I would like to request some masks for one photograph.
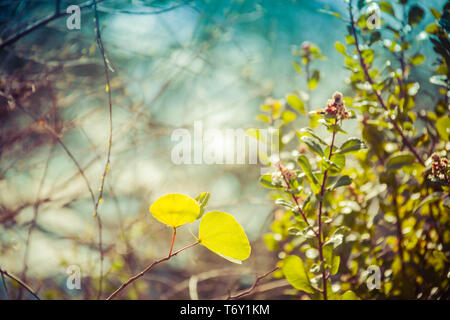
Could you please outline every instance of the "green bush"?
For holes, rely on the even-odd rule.
[[[325,109],[309,112],[310,127],[298,129],[292,122],[298,115],[306,115],[304,105],[309,104],[311,92],[318,84],[318,71],[312,86],[309,70],[306,74],[309,92],[291,94],[280,100],[269,99],[260,109],[264,112],[257,117],[273,128],[280,130],[280,159],[267,164],[275,168],[273,174],[261,176],[261,185],[275,190],[270,194],[280,208],[276,213],[269,232],[264,238],[268,249],[278,253],[280,270],[275,271],[274,277],[285,277],[303,298],[322,299],[387,299],[391,298],[414,299],[449,299],[449,193],[450,179],[447,155],[449,147],[449,69],[450,57],[448,40],[450,4],[445,5],[442,13],[435,9],[430,10],[437,21],[426,27],[438,57],[428,81],[439,87],[440,96],[435,98],[434,110],[420,110],[417,106],[417,98],[422,84],[415,77],[414,69],[425,61],[425,56],[417,51],[420,45],[412,35],[418,33],[417,26],[424,16],[424,9],[400,0],[402,15],[386,1],[380,2],[380,9],[398,23],[397,29],[384,22],[383,33],[366,25],[371,13],[367,12],[365,2],[360,0],[356,9],[349,0],[346,43],[335,42],[335,49],[344,56],[344,65],[348,69],[352,96],[344,97],[338,92],[329,100]],[[346,133],[347,118],[357,118],[359,125],[359,138],[349,138],[338,146],[334,137]],[[306,43],[295,54],[301,56],[302,64],[309,68],[314,53],[321,52],[314,44]],[[319,124],[325,127],[329,135],[322,137],[312,129]],[[303,75],[299,62],[294,62],[294,68]],[[382,61],[376,59],[388,53],[389,58]],[[289,137],[299,137],[298,143],[290,141]],[[340,13],[330,13],[345,21]],[[379,287],[373,281],[379,275]],[[337,84],[339,90],[347,89]]]

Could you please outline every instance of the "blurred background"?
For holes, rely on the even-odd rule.
[[[151,203],[165,193],[183,193],[193,197],[204,191],[212,193],[208,209],[230,212],[242,224],[252,243],[252,256],[240,266],[228,262],[201,247],[196,247],[157,267],[123,294],[122,298],[160,299],[183,298],[220,298],[251,285],[256,275],[269,271],[277,257],[265,249],[262,238],[275,211],[267,192],[257,182],[260,172],[260,165],[175,165],[171,159],[171,150],[176,144],[170,137],[176,128],[187,128],[192,134],[194,121],[202,121],[204,128],[222,129],[264,127],[255,119],[259,106],[267,97],[282,98],[285,93],[305,88],[305,81],[292,67],[293,51],[305,41],[313,41],[327,58],[315,66],[321,73],[320,85],[311,97],[312,108],[321,108],[336,90],[346,93],[347,70],[343,69],[342,56],[333,49],[335,41],[345,42],[346,23],[322,11],[331,10],[346,16],[345,1],[244,0],[207,1],[97,0],[100,31],[108,62],[109,86],[106,80],[102,55],[98,46],[92,1],[0,0],[0,185],[0,267],[27,282],[45,298],[95,298],[99,289],[99,257],[98,220],[93,215],[96,202],[102,224],[103,274],[103,298],[110,294],[119,284],[169,252],[172,231],[154,219],[147,211]],[[80,29],[68,30],[66,14],[54,16],[57,3],[63,14],[69,5],[78,4],[81,9]],[[282,298],[286,283],[283,279],[267,282],[257,297]],[[113,136],[109,170],[106,176],[101,200],[99,196],[107,155],[110,130],[108,92],[111,91]],[[71,264],[81,268],[82,290],[67,290],[67,269]],[[198,227],[196,223],[180,228],[174,248],[179,248],[191,242]],[[425,106],[432,96],[424,83],[421,105]],[[443,1],[415,1],[426,7],[441,7]],[[424,41],[421,50],[426,55],[432,51],[428,41]],[[428,73],[433,59],[427,59],[422,72]],[[427,12],[421,24],[427,25],[432,16]],[[31,298],[24,290],[14,298]],[[307,124],[307,119],[298,119],[295,125]],[[4,290],[0,290],[0,298],[6,298]],[[17,36],[11,44],[4,42]]]

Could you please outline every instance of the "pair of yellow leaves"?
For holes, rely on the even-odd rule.
[[[210,250],[228,260],[235,263],[240,263],[249,257],[251,249],[248,239],[242,227],[233,216],[225,212],[213,211],[207,213],[202,216],[202,209],[197,201],[183,194],[168,194],[156,200],[150,207],[150,211],[155,218],[166,225],[176,228],[186,223],[191,223],[201,218],[198,238],[201,244]]]

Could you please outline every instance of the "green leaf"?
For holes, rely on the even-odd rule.
[[[444,75],[434,75],[430,77],[429,81],[434,84],[439,86],[446,87],[447,87],[446,78],[446,76]]]
[[[340,19],[342,18],[341,15],[341,14],[329,10],[319,9],[318,12],[319,12],[330,15],[334,16]]]
[[[327,265],[330,266],[332,265],[333,255],[333,242],[327,241],[327,242],[323,244],[323,249],[322,247],[323,253],[323,257]]]
[[[330,174],[334,174],[334,175],[340,172],[345,166],[345,155],[340,154],[336,153],[337,154],[333,154],[330,160],[335,166],[330,167],[329,170]]]
[[[298,161],[300,166],[302,170],[305,174],[307,178],[310,182],[311,184],[318,185],[318,182],[312,171],[312,170],[311,166],[307,157],[303,155],[301,155],[298,157]]]
[[[167,194],[156,200],[151,206],[149,210],[156,219],[161,222],[174,228],[178,227],[186,223],[191,223],[196,220],[200,213],[200,207],[196,200],[182,194]]]
[[[298,74],[301,74],[301,66],[294,60],[293,59],[292,63],[294,67]]]
[[[339,177],[339,178],[333,186],[332,186],[330,190],[334,190],[339,187],[344,186],[350,185],[352,182],[351,178],[347,175],[346,175]]]
[[[270,118],[269,116],[260,114],[261,115],[257,115],[256,117],[258,121],[259,120],[270,124]]]
[[[417,25],[421,21],[423,17],[425,12],[424,11],[422,8],[416,5],[412,6],[408,14],[408,25],[409,23],[412,27],[413,26]]]
[[[365,63],[371,65],[373,61],[374,57],[374,51],[371,49],[366,49],[362,51],[362,56],[364,60]]]
[[[195,198],[200,207],[200,213],[197,219],[201,218],[205,212],[205,208],[208,202],[210,197],[210,193],[208,192],[204,192],[200,194]]]
[[[314,90],[317,86],[320,78],[320,72],[318,70],[314,70],[312,73],[312,75],[308,83],[308,87],[310,90]]]
[[[301,141],[305,143],[311,150],[320,156],[323,157],[324,155],[323,151],[319,143],[315,142],[317,141],[308,136],[303,136],[302,138],[301,136]]]
[[[425,32],[429,34],[435,34],[437,31],[438,33],[439,27],[437,23],[432,23],[430,24],[425,28]]]
[[[394,10],[390,3],[386,1],[382,1],[378,3],[381,11],[383,11],[395,17],[395,15]]]
[[[309,279],[302,260],[297,256],[292,255],[285,258],[284,261],[282,270],[287,280],[295,289],[304,291],[308,293],[314,293],[314,290],[310,283]]]
[[[450,129],[450,118],[449,116],[445,116],[440,118],[439,118],[436,123],[436,128],[439,134],[443,140],[448,141],[449,141]]]
[[[407,152],[396,152],[388,159],[386,167],[387,171],[392,171],[397,170],[403,167],[404,166],[409,165],[415,162],[415,157],[411,154]]]
[[[355,43],[354,37],[351,35],[347,35],[345,36],[346,42],[347,45],[351,45]]]
[[[279,198],[275,200],[275,204],[278,205],[285,207],[287,209],[291,210],[293,208],[293,204],[286,200],[282,198]]]
[[[334,255],[332,264],[331,269],[331,274],[333,275],[337,274],[337,273],[339,269],[340,262],[340,258],[339,256],[335,256]]]
[[[201,244],[213,252],[234,263],[240,263],[248,258],[251,252],[251,248],[247,237],[242,227],[233,216],[227,213],[216,211],[212,211],[205,214],[201,220],[199,228],[199,240]]]
[[[379,31],[375,31],[371,33],[370,39],[369,46],[378,41],[381,40],[381,33]]]
[[[349,290],[347,291],[342,295],[341,300],[361,300],[353,291]]]
[[[441,15],[439,11],[433,8],[430,8],[430,11],[435,19],[438,20],[440,19]]]
[[[302,114],[306,114],[305,105],[303,101],[297,96],[293,94],[288,94],[286,97],[286,99],[288,103],[292,108],[296,110]]]
[[[417,54],[415,55],[411,58],[410,63],[411,64],[415,66],[422,64],[425,60],[425,56],[421,54]]]
[[[250,128],[245,131],[247,135],[248,135],[253,138],[264,143],[265,142],[266,142],[263,135],[261,133],[260,129]]]
[[[284,187],[273,185],[272,182],[272,175],[268,174],[264,175],[262,175],[259,180],[260,184],[267,188],[274,189],[281,189]]]
[[[285,110],[282,114],[281,117],[283,124],[287,124],[295,120],[297,116],[296,113],[293,112],[289,110]]]
[[[347,55],[346,50],[346,46],[342,43],[338,41],[335,42],[335,47],[336,51],[344,55]]]
[[[360,139],[358,138],[350,138],[342,144],[339,151],[340,154],[345,154],[357,151],[363,149],[367,148],[366,147],[365,143]]]
[[[443,193],[439,192],[434,192],[423,199],[414,210],[415,214],[416,213],[420,210],[420,208],[428,204],[436,202],[441,200],[442,198],[443,200]]]
[[[313,137],[319,141],[317,142],[319,142],[324,145],[327,145],[327,143],[314,132],[311,128],[307,127],[305,128],[303,128],[297,131],[297,134],[299,138],[307,134]]]

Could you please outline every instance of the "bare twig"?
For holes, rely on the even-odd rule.
[[[57,4],[54,12],[46,17],[38,21],[27,26],[24,30],[20,31],[7,39],[0,44],[0,50],[9,45],[14,43],[23,37],[36,30],[59,18],[63,17],[69,14],[65,11],[60,11]],[[92,7],[96,1],[94,0],[92,1],[87,1],[79,5],[80,9],[81,10]],[[102,2],[106,0],[97,0],[97,4],[98,3]]]
[[[109,61],[106,57],[105,51],[101,35],[99,21],[97,6],[97,0],[93,0],[93,5],[96,34],[97,43],[102,56],[106,81],[106,91],[108,95],[109,115],[109,134],[107,154],[106,162],[103,173],[101,179],[101,185],[99,189],[99,194],[97,200],[95,204],[95,210],[94,215],[97,219],[99,234],[100,267],[99,290],[97,299],[100,299],[102,294],[103,274],[103,266],[104,254],[102,246],[102,222],[100,217],[98,213],[98,208],[99,204],[103,201],[103,196],[104,184],[106,176],[110,168],[110,160],[112,144],[113,127],[112,120],[112,102],[110,81],[109,74],[109,69],[113,70],[110,65]]]
[[[230,295],[227,299],[228,300],[238,299],[251,294],[255,290],[258,285],[260,281],[266,277],[279,269],[279,267],[276,267],[262,275],[257,277],[251,288],[250,288],[247,290],[233,296]]]
[[[93,203],[95,206],[95,197],[89,182],[83,170],[78,162],[74,156],[63,142],[57,133],[50,127],[44,122],[43,121],[42,125],[56,140],[64,150],[69,157],[73,162],[77,168],[79,172],[79,173],[85,182],[91,197]],[[17,100],[13,100],[12,102],[21,110],[36,122],[40,123],[39,119],[23,107]]]
[[[25,289],[38,300],[40,300],[40,299],[36,292],[31,287],[14,275],[9,273],[5,270],[2,270],[0,267],[0,274],[2,275],[3,283],[6,289],[6,284],[3,277],[6,276],[18,283],[19,285]]]
[[[130,284],[139,278],[143,276],[154,267],[154,266],[159,264],[170,259],[171,257],[175,256],[181,252],[197,245],[201,242],[197,241],[193,243],[180,249],[172,254],[171,254],[166,257],[159,260],[155,261],[152,263],[146,268],[138,274],[130,278],[125,282],[115,291],[105,300],[111,300],[116,296]]]
[[[8,296],[9,293],[8,292],[7,283],[6,285],[5,274],[4,276],[3,272],[0,271],[0,275],[2,279],[2,281],[5,291],[6,295]]]

